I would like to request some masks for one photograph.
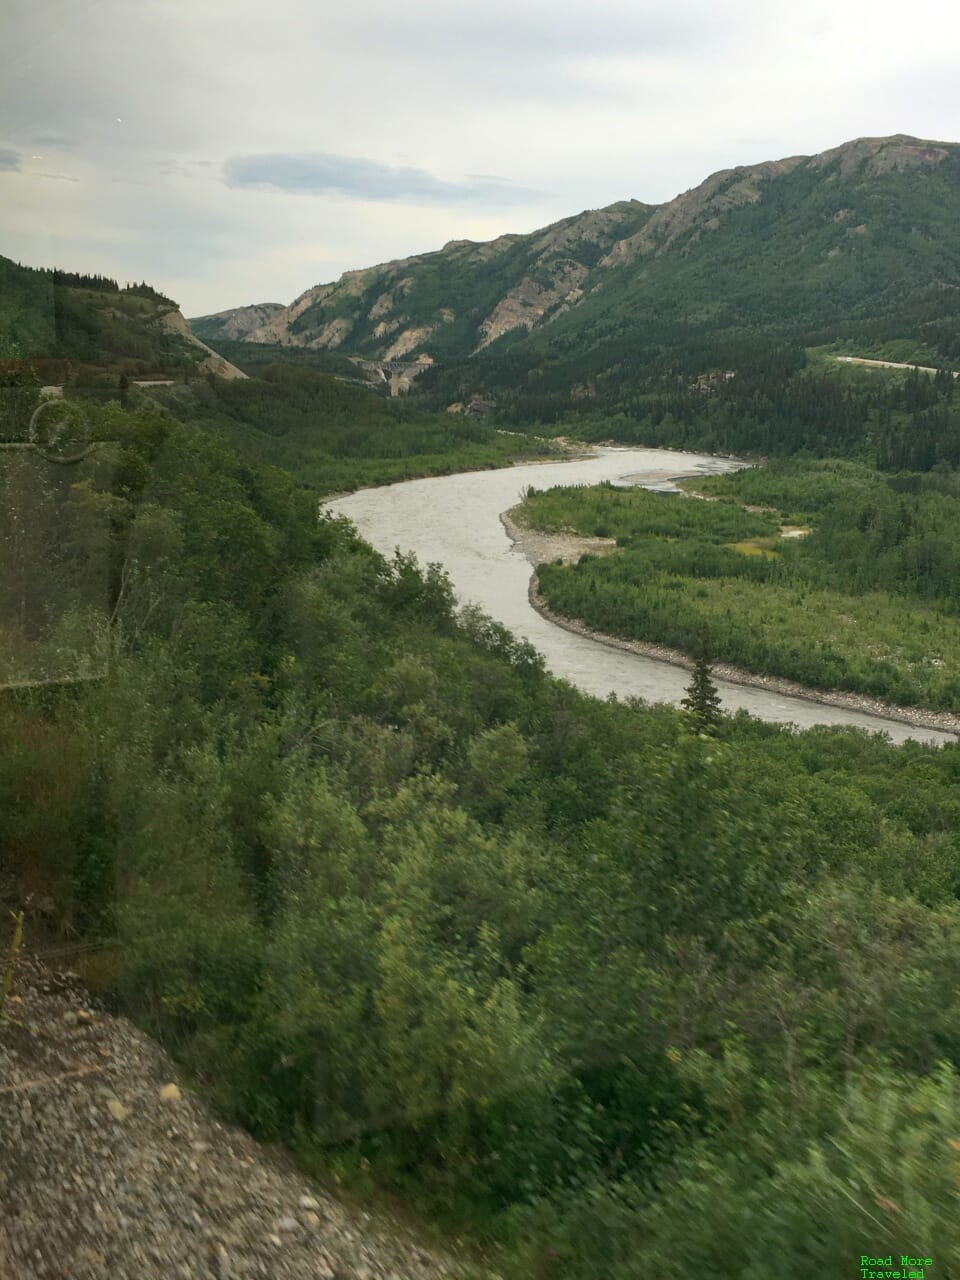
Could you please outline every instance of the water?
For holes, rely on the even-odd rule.
[[[446,570],[462,603],[472,603],[536,647],[552,671],[593,696],[640,697],[646,701],[679,704],[690,678],[687,670],[659,660],[620,651],[568,631],[542,618],[529,604],[528,591],[532,568],[524,555],[514,550],[498,516],[519,502],[525,485],[547,488],[558,484],[637,483],[650,488],[671,489],[670,477],[705,475],[729,471],[744,465],[733,460],[663,450],[601,448],[590,458],[415,480],[360,492],[330,501],[329,509],[350,518],[367,541],[388,557],[396,549],[414,552],[422,565],[436,561]],[[715,682],[726,710],[743,709],[764,720],[807,727],[818,724],[850,725],[887,733],[897,743],[909,738],[937,743],[956,741],[956,736],[807,700],[719,680]]]

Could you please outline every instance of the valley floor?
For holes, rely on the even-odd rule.
[[[727,663],[714,662],[711,667],[716,676],[731,683],[760,688],[779,694],[878,716],[923,728],[960,734],[960,716],[950,712],[902,706],[851,692],[811,688],[782,677],[758,674]],[[604,555],[616,549],[616,539],[581,537],[572,533],[547,533],[530,529],[518,522],[518,507],[500,516],[509,536],[533,566],[558,560],[574,564],[583,554]],[[597,631],[578,619],[561,615],[552,610],[537,589],[537,581],[534,573],[530,580],[530,603],[543,618],[571,632],[623,651],[668,662],[689,669],[694,667],[694,659],[682,651],[658,643],[624,638]]]

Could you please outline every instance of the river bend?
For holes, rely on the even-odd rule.
[[[560,484],[595,484],[603,480],[660,489],[672,489],[671,478],[714,474],[739,468],[735,460],[656,449],[598,448],[593,456],[562,462],[533,463],[510,468],[419,479],[361,491],[331,500],[326,508],[353,520],[361,535],[385,556],[397,549],[415,554],[422,565],[437,561],[448,574],[461,603],[472,603],[536,647],[552,672],[596,697],[639,697],[648,702],[679,703],[689,682],[689,672],[665,661],[629,653],[565,630],[537,614],[527,597],[533,566],[513,547],[499,516],[520,501],[526,485],[546,488]],[[896,743],[910,738],[937,743],[956,741],[955,735],[767,690],[716,680],[725,710],[743,709],[764,720],[807,727],[827,723],[887,732]]]

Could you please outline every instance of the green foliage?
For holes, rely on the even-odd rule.
[[[346,356],[322,349],[285,346],[224,339],[207,334],[203,326],[192,322],[192,330],[228,361],[252,377],[275,365],[306,369],[348,380],[369,388],[367,377]]]
[[[177,333],[164,327],[164,315],[176,309],[176,304],[145,283],[120,288],[113,279],[64,271],[27,268],[0,256],[0,358],[20,361],[41,358],[150,374],[160,371],[189,375],[206,354]]]
[[[951,1274],[954,1259],[960,986],[960,748],[899,747],[848,729],[795,733],[742,717],[722,717],[711,736],[692,735],[682,712],[591,699],[548,676],[533,650],[472,609],[457,613],[447,579],[402,555],[383,560],[286,475],[240,456],[221,438],[155,412],[100,409],[101,459],[83,483],[53,497],[75,510],[76,572],[94,548],[105,557],[113,657],[109,679],[0,696],[0,855],[25,892],[52,895],[65,929],[86,947],[111,940],[109,994],[169,1046],[223,1113],[361,1187],[386,1190],[488,1249],[504,1274],[588,1279],[634,1275],[640,1254],[665,1275],[758,1275],[812,1266],[831,1274],[866,1248],[923,1247]],[[767,536],[775,515],[660,496],[564,490],[549,518],[568,524],[582,497],[591,534],[601,512],[623,512],[632,540],[750,564],[723,540]],[[824,471],[824,505],[805,470],[770,475],[781,505],[841,537],[843,514],[889,490],[851,467]],[[926,489],[906,503],[923,528],[948,498]],[[757,496],[756,475],[729,479],[727,497]]]
[[[720,699],[712,679],[711,667],[706,652],[701,652],[696,662],[692,679],[681,705],[690,713],[697,730],[701,733],[709,733],[715,728],[721,714]]]
[[[755,672],[780,675],[813,687],[847,689],[903,704],[959,710],[960,621],[956,604],[960,587],[960,501],[936,491],[903,494],[903,485],[857,463],[783,463],[695,481],[697,489],[722,501],[700,502],[672,496],[599,489],[561,489],[529,495],[522,514],[537,528],[569,527],[592,535],[601,527],[625,549],[607,558],[584,556],[576,566],[542,565],[537,572],[540,589],[551,608],[608,633],[662,643],[695,654],[701,629],[708,625],[715,657]],[[806,538],[769,538],[782,520],[813,528]]]
[[[254,378],[229,382],[211,379],[208,383],[188,388],[157,389],[154,399],[179,418],[201,426],[255,460],[282,467],[298,476],[302,485],[326,493],[401,480],[415,476],[506,465],[517,457],[539,456],[552,451],[550,446],[536,437],[507,435],[476,419],[425,412],[408,399],[386,399],[367,389],[285,362],[262,367]]]
[[[598,486],[555,487],[542,492],[531,486],[526,491],[522,517],[532,528],[546,532],[570,530],[583,536],[615,537],[622,546],[640,545],[649,537],[673,539],[699,539],[715,543],[724,543],[777,533],[779,524],[769,516],[747,512],[735,502],[709,503],[679,502],[666,495],[638,488],[624,489],[605,483]]]

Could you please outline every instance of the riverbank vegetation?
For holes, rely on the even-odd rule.
[[[606,369],[583,368],[571,375],[565,365],[506,355],[496,364],[497,374],[511,380],[497,395],[498,421],[507,427],[565,434],[579,439],[767,457],[805,453],[814,457],[856,457],[885,469],[927,471],[939,466],[960,467],[960,379],[955,377],[956,359],[936,374],[837,363],[833,354],[868,355],[867,347],[837,343],[809,347],[751,329],[712,338],[660,331],[654,346],[624,339],[622,351],[605,349]],[[481,371],[456,369],[424,376],[420,399],[431,404],[482,389]],[[432,393],[430,378],[443,381]]]
[[[888,477],[855,463],[802,463],[793,461],[688,483],[689,487],[720,500],[708,502],[635,490],[564,488],[528,495],[520,517],[542,531],[564,528],[592,537],[600,528],[623,548],[609,557],[583,556],[577,565],[544,564],[538,570],[539,589],[550,608],[605,633],[695,652],[703,626],[708,626],[714,657],[759,674],[781,676],[815,688],[839,689],[937,710],[960,711],[960,501],[949,494],[917,486],[911,476]]]
[[[509,465],[517,459],[561,455],[560,448],[532,434],[507,434],[481,419],[425,411],[407,398],[390,399],[310,368],[285,363],[260,367],[249,380],[224,381],[217,379],[167,389],[157,388],[151,398],[173,415],[223,439],[250,459],[283,468],[321,494],[398,481],[418,476]]]
[[[106,556],[111,673],[95,682],[0,693],[2,853],[25,898],[50,901],[86,978],[176,1052],[198,1088],[263,1138],[287,1142],[306,1164],[362,1193],[399,1195],[426,1219],[471,1240],[511,1276],[631,1280],[638,1260],[668,1280],[765,1274],[772,1256],[786,1278],[841,1274],[865,1246],[884,1254],[915,1241],[948,1275],[960,1273],[955,1221],[960,1059],[960,748],[899,747],[851,730],[790,731],[737,716],[703,738],[684,712],[590,699],[547,675],[533,650],[472,610],[456,611],[448,581],[435,569],[373,553],[343,520],[316,518],[316,499],[284,473],[245,459],[219,437],[147,409],[115,415],[83,492],[89,542]],[[773,514],[652,496],[628,537],[725,554],[723,542],[769,536]],[[87,554],[79,541],[62,553],[81,574]],[[790,514],[809,512],[797,488]]]

